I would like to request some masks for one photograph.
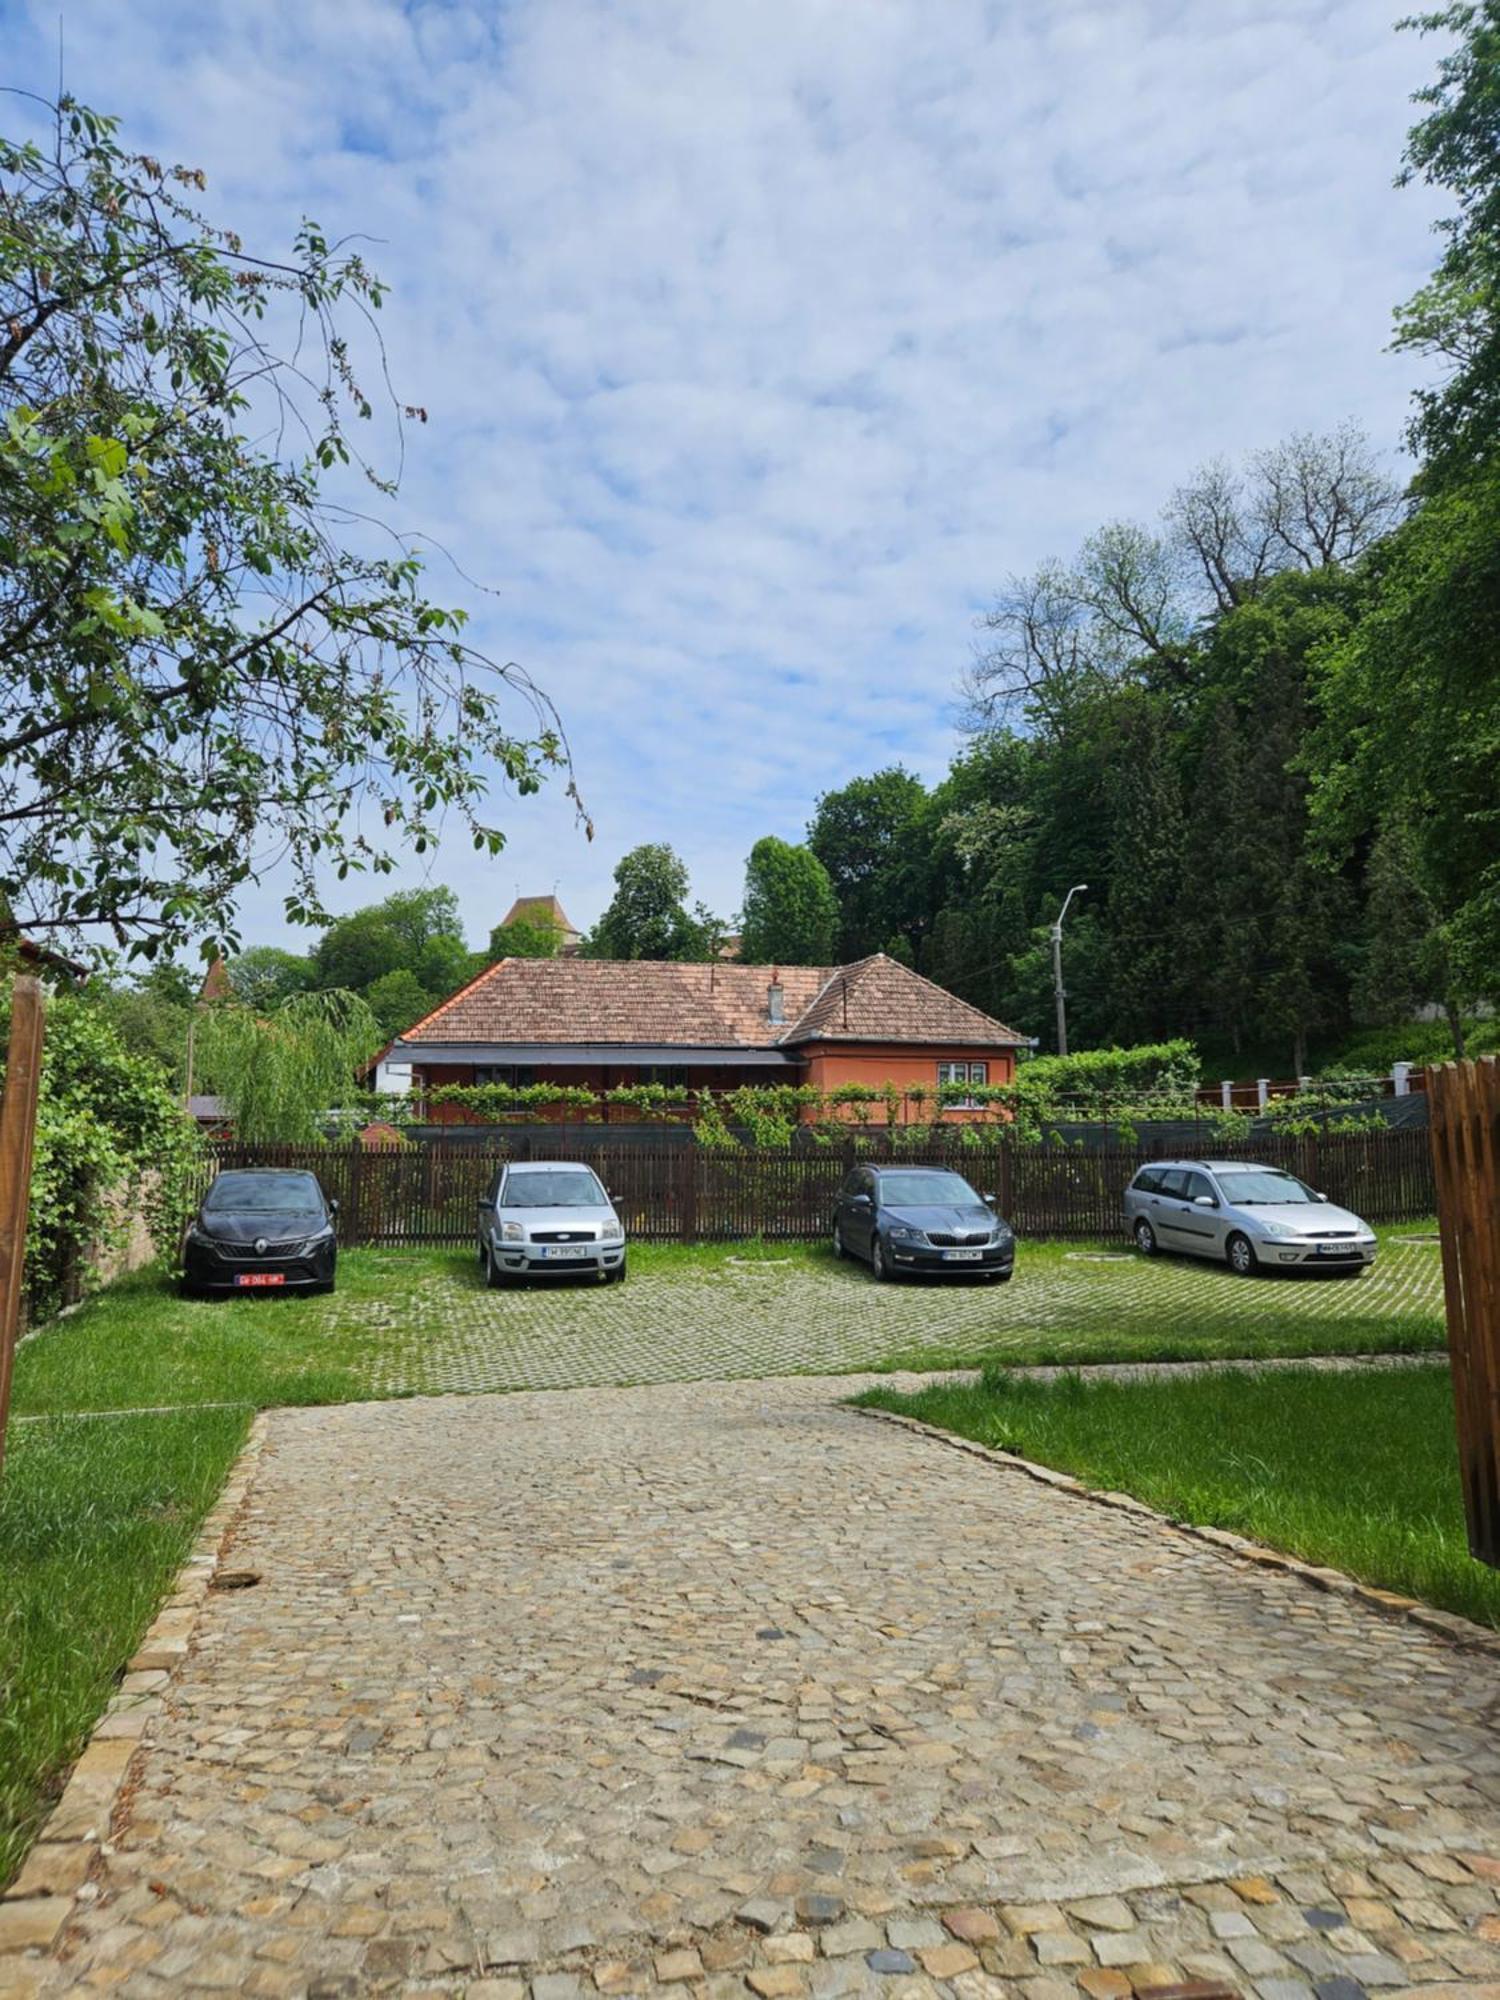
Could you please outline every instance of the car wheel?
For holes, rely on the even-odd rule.
[[[1141,1217],[1136,1223],[1134,1229],[1134,1240],[1139,1253],[1146,1257],[1154,1256],[1157,1252],[1158,1246],[1154,1231],[1149,1221]]]
[[[487,1244],[482,1251],[482,1265],[486,1287],[490,1289],[500,1289],[504,1287],[504,1276],[496,1262],[492,1247]]]
[[[878,1282],[889,1282],[893,1275],[881,1240],[877,1232],[872,1238],[870,1263],[872,1274]]]
[[[606,1283],[625,1283],[627,1274],[627,1261],[623,1259],[619,1266],[605,1271],[604,1275]]]
[[[1237,1276],[1254,1276],[1258,1269],[1258,1260],[1254,1249],[1248,1237],[1238,1231],[1230,1236],[1226,1247],[1228,1263]]]
[[[847,1257],[846,1247],[843,1240],[840,1225],[836,1222],[833,1227],[832,1240],[833,1253],[836,1258],[841,1260]]]
[[[1010,1282],[1013,1275],[1013,1269],[1001,1269],[992,1274],[993,1282],[1001,1284]]]

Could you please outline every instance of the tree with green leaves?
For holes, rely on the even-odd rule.
[[[557,956],[563,944],[563,933],[558,925],[539,915],[534,917],[525,917],[497,925],[491,930],[487,953],[488,961],[492,963],[506,957],[531,958],[548,958]]]
[[[768,835],[754,844],[747,862],[745,891],[741,919],[740,957],[748,963],[826,966],[833,962],[839,923],[839,908],[828,873],[812,850]]]
[[[928,846],[918,829],[927,795],[920,778],[896,765],[819,796],[806,843],[829,876],[841,913],[837,957],[845,963],[891,947],[903,937],[915,960],[931,918],[926,869]]]
[[[257,254],[191,206],[203,176],[125,150],[111,120],[64,99],[31,136],[0,140],[0,896],[0,932],[63,942],[101,937],[146,957],[207,936],[234,942],[236,896],[273,849],[290,863],[289,917],[321,921],[324,873],[391,869],[398,847],[428,850],[444,817],[490,854],[503,842],[485,807],[495,778],[528,793],[567,755],[552,707],[519,667],[487,660],[465,637],[465,615],[428,597],[418,545],[366,531],[344,467],[394,489],[356,454],[348,421],[376,414],[362,381],[385,374],[374,318],[385,291],[360,254],[305,222],[286,256]],[[391,400],[395,428],[424,413]]]
[[[308,955],[292,953],[278,946],[251,946],[227,962],[228,977],[236,998],[257,1011],[269,1011],[293,994],[310,989],[316,976],[314,963]]]
[[[385,975],[399,971],[409,972],[423,992],[440,1000],[470,977],[471,955],[465,941],[457,894],[445,887],[398,891],[377,904],[369,905],[334,921],[319,939],[312,956],[314,983],[318,988],[364,992]]]
[[[1443,247],[1435,272],[1396,313],[1396,347],[1436,359],[1443,373],[1440,382],[1418,392],[1411,432],[1413,447],[1424,458],[1423,486],[1443,485],[1491,459],[1500,440],[1500,146],[1500,0],[1455,0],[1450,4],[1416,15],[1401,25],[1455,38],[1438,62],[1436,80],[1415,95],[1426,112],[1409,133],[1399,182],[1422,181],[1451,195],[1456,208],[1436,224]]]
[[[685,904],[690,880],[686,866],[667,843],[645,843],[625,854],[614,870],[615,895],[582,945],[584,955],[604,959],[704,961],[715,956],[723,940],[723,927],[700,902],[690,914]]]
[[[431,1011],[435,1003],[434,996],[425,989],[412,972],[404,968],[398,968],[383,975],[370,984],[363,997],[375,1018],[384,1039],[390,1040],[409,1029]]]
[[[353,1100],[355,1071],[375,1054],[385,1037],[365,1000],[348,992],[326,991],[292,996],[267,1015],[237,1004],[218,1005],[205,1014],[199,1038],[200,1061],[205,1080],[225,1104],[236,1137],[250,1142],[317,1143],[327,1136],[328,1125]]]

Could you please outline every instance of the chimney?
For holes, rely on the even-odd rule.
[[[784,1002],[784,990],[779,980],[779,970],[773,967],[772,980],[768,988],[768,1021],[774,1025],[785,1024]]]

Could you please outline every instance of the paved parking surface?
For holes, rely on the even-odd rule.
[[[314,1302],[328,1321],[369,1334],[371,1390],[383,1394],[564,1387],[850,1371],[888,1365],[926,1346],[994,1352],[1044,1336],[1052,1350],[1083,1354],[1128,1329],[1153,1338],[1180,1331],[1189,1351],[1205,1326],[1254,1332],[1256,1319],[1270,1313],[1306,1323],[1314,1343],[1321,1329],[1351,1333],[1362,1324],[1372,1345],[1392,1319],[1426,1318],[1436,1334],[1441,1322],[1441,1267],[1434,1245],[1388,1245],[1374,1271],[1357,1279],[1237,1279],[1223,1269],[1179,1259],[1142,1260],[1127,1250],[1106,1257],[1091,1251],[1022,1253],[1016,1278],[1005,1287],[966,1280],[875,1284],[862,1264],[761,1261],[634,1272],[625,1287],[540,1284],[516,1291],[486,1292],[466,1256],[428,1259],[414,1294],[411,1253],[363,1252],[360,1256],[390,1278],[376,1296]]]
[[[845,1993],[1117,1999],[1186,1977],[1218,1980],[1267,2000],[1357,2000],[1365,1992],[1500,1993],[1500,1669],[1418,1628],[1226,1558],[1159,1525],[1089,1504],[837,1405],[855,1383],[789,1380],[359,1405],[276,1413],[232,1555],[260,1584],[213,1597],[148,1744],[95,1901],[72,1926],[44,1990],[321,1996],[384,1991],[466,1993],[470,2000],[566,2000],[674,1987],[694,1995],[826,2000]]]

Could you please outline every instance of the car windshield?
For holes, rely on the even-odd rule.
[[[506,1181],[500,1205],[519,1208],[598,1207],[607,1206],[607,1199],[600,1184],[592,1173],[585,1169],[555,1169],[511,1174]]]
[[[880,1199],[883,1204],[896,1207],[951,1206],[981,1206],[979,1197],[960,1175],[949,1173],[882,1174],[878,1181]]]
[[[1235,1206],[1258,1205],[1303,1205],[1316,1203],[1320,1198],[1295,1176],[1279,1170],[1263,1168],[1219,1173],[1219,1184],[1227,1202]]]
[[[322,1203],[320,1189],[315,1179],[308,1174],[240,1173],[222,1173],[213,1184],[203,1204],[204,1214],[228,1212],[282,1214],[304,1213],[321,1209]]]

